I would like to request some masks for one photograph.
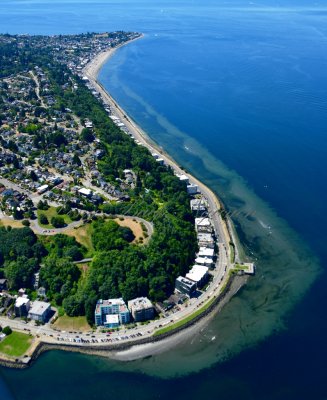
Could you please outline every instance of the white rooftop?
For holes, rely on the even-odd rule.
[[[106,323],[111,324],[119,324],[119,315],[117,314],[110,314],[112,315],[108,314],[110,315],[106,315]]]
[[[37,190],[40,191],[45,190],[50,186],[46,184],[43,185],[38,187]]]
[[[195,218],[195,222],[196,226],[211,226],[211,222],[209,218]]]
[[[29,303],[31,301],[28,298],[24,297],[19,297],[16,299],[15,306],[16,307],[22,307],[20,306],[25,305]]]
[[[187,278],[195,282],[199,282],[207,275],[208,271],[208,267],[207,267],[200,265],[194,265],[190,271],[190,272],[186,274],[186,278]]]
[[[179,179],[182,181],[188,181],[189,179],[187,175],[183,174],[181,175],[179,175]]]
[[[198,257],[213,257],[214,255],[214,249],[204,247],[200,247],[198,255]]]
[[[93,192],[89,189],[85,188],[82,188],[78,190],[79,193],[83,195],[90,196],[92,193]]]
[[[197,257],[195,260],[196,263],[201,265],[205,265],[207,264],[211,265],[213,261],[212,262],[212,258],[204,257]]]

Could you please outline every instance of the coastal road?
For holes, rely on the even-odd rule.
[[[218,199],[214,193],[206,186],[192,175],[187,174],[191,183],[198,185],[200,191],[207,200],[209,212],[218,240],[219,255],[214,269],[212,272],[213,277],[211,283],[206,290],[197,298],[192,298],[185,304],[180,306],[180,310],[160,320],[152,321],[145,325],[140,325],[135,328],[129,329],[125,331],[121,330],[110,335],[109,338],[106,334],[99,332],[82,333],[84,334],[70,332],[56,331],[48,324],[40,327],[36,326],[31,322],[26,325],[24,322],[17,320],[11,320],[5,317],[0,317],[0,323],[2,326],[9,325],[15,329],[24,330],[29,329],[33,335],[39,335],[44,342],[61,344],[62,341],[73,346],[82,344],[73,342],[78,336],[84,340],[92,340],[97,342],[90,343],[93,346],[101,346],[108,345],[108,349],[112,343],[116,344],[121,341],[126,342],[134,342],[136,338],[150,337],[159,329],[174,323],[192,315],[196,311],[214,298],[218,296],[223,286],[228,282],[229,276],[229,271],[234,267],[230,260],[230,245],[231,237],[225,221],[222,220],[219,211],[221,207]],[[185,171],[181,169],[173,159],[149,139],[147,135],[135,124],[96,80],[98,71],[102,64],[112,52],[113,50],[100,54],[85,68],[84,73],[88,78],[93,87],[99,92],[105,104],[108,104],[113,114],[120,118],[127,128],[130,134],[144,146],[148,148],[151,153],[157,153],[164,160],[165,164],[171,166],[176,174],[185,174]],[[89,342],[82,345],[87,347]]]

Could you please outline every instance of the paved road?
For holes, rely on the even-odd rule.
[[[207,200],[209,212],[218,239],[219,255],[213,274],[213,279],[206,292],[202,293],[200,297],[191,299],[188,303],[181,306],[179,311],[166,317],[156,321],[151,321],[146,325],[141,325],[135,328],[124,331],[119,331],[112,334],[109,339],[107,335],[98,332],[93,334],[94,338],[85,334],[78,334],[79,338],[76,340],[97,340],[92,346],[102,345],[106,343],[116,343],[120,341],[134,341],[137,334],[143,337],[150,336],[159,328],[176,322],[192,314],[200,307],[219,294],[220,290],[228,280],[229,270],[234,266],[230,261],[230,248],[229,243],[231,239],[227,228],[219,213],[220,205],[218,200],[214,193],[201,182],[194,177],[188,174],[191,183],[197,184],[201,192]],[[160,153],[166,164],[172,167],[176,174],[184,174],[185,172],[166,154],[154,144],[150,142],[145,134],[133,121],[128,118],[124,112],[92,77],[88,75],[86,70],[86,74],[96,89],[100,92],[105,103],[109,105],[113,111],[125,124],[131,134],[153,153]],[[76,333],[59,332],[55,331],[48,325],[37,327],[33,326],[33,322],[26,325],[23,322],[0,317],[0,322],[3,326],[7,324],[16,329],[30,329],[32,334],[42,336],[42,340],[46,342],[59,342],[64,341],[73,345],[81,345],[72,341],[76,338]],[[110,340],[110,342],[102,342],[104,340]],[[86,347],[89,343],[83,343]]]

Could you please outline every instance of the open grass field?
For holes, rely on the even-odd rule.
[[[65,230],[64,234],[71,236],[75,238],[77,242],[86,247],[90,254],[91,256],[94,250],[94,249],[91,238],[92,231],[92,227],[91,224],[86,224],[80,227]]]
[[[68,331],[79,331],[83,332],[90,331],[91,329],[84,316],[76,317],[70,317],[66,315],[65,315],[58,318],[53,325],[55,327],[58,329]]]
[[[113,220],[121,226],[126,227],[127,227],[131,229],[135,237],[134,242],[133,240],[134,243],[139,241],[142,238],[143,241],[145,239],[144,236],[140,222],[133,220],[133,217],[124,217],[123,221],[118,218],[117,218]]]
[[[40,226],[46,228],[53,228],[53,226],[51,224],[51,218],[54,217],[60,216],[64,218],[65,223],[68,224],[72,222],[71,218],[67,215],[66,214],[62,215],[58,215],[57,210],[56,212],[56,207],[49,207],[49,209],[47,210],[37,210],[37,214],[38,220]],[[40,214],[44,214],[47,218],[49,222],[50,223],[46,225],[40,223]]]
[[[5,226],[3,227],[11,226],[13,228],[22,228],[23,226],[21,221],[11,219],[7,218],[3,219],[0,219],[0,226]]]
[[[30,347],[33,340],[32,336],[22,333],[13,331],[10,335],[3,339],[0,343],[0,353],[7,354],[5,355],[16,357],[23,356]]]

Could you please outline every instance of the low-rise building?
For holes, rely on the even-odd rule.
[[[49,185],[45,184],[37,188],[37,192],[38,194],[42,194],[46,192],[49,188]]]
[[[195,183],[191,183],[187,185],[187,191],[189,195],[194,195],[198,193],[199,191],[198,185],[194,184]]]
[[[206,257],[197,257],[195,260],[196,264],[198,265],[202,265],[210,268],[211,267],[213,266],[213,262],[212,258]]]
[[[154,309],[153,305],[149,299],[145,297],[139,297],[128,302],[128,307],[135,321],[138,322],[149,320],[153,318],[154,316]]]
[[[213,248],[201,247],[199,248],[198,257],[204,257],[213,259],[215,252]]]
[[[210,219],[205,217],[201,217],[199,218],[195,218],[195,227],[198,234],[200,232],[205,233],[212,233],[212,225]]]
[[[18,297],[15,302],[15,313],[16,317],[23,317],[28,315],[28,312],[30,308],[30,301],[27,296],[25,297]]]
[[[206,201],[202,198],[198,198],[200,199],[191,199],[190,202],[190,206],[192,211],[197,213],[198,212],[203,212],[207,211],[207,206]]]
[[[109,315],[118,315],[119,323],[122,324],[126,324],[130,322],[130,313],[122,297],[117,299],[112,299],[104,300],[100,299],[97,303],[95,310],[95,324],[98,326],[105,326],[107,321],[106,317]]]
[[[189,177],[187,175],[183,174],[181,175],[177,175],[177,176],[181,182],[183,182],[187,184],[188,186],[189,182]]]
[[[29,311],[28,316],[30,319],[41,322],[46,322],[49,317],[51,311],[51,307],[50,303],[45,302],[41,301],[34,301]]]
[[[194,265],[190,271],[190,272],[186,274],[186,278],[196,283],[197,287],[200,287],[207,281],[208,277],[208,267],[201,265]]]
[[[88,197],[88,198],[92,196],[93,192],[92,194],[92,190],[86,188],[82,188],[78,190],[78,193],[82,195],[83,196]]]
[[[201,247],[214,248],[215,242],[213,237],[211,233],[207,233],[200,232],[197,236],[199,247]]]
[[[191,297],[195,294],[196,290],[196,283],[184,277],[180,276],[176,279],[175,284],[175,289],[180,293],[188,295],[190,297]]]

